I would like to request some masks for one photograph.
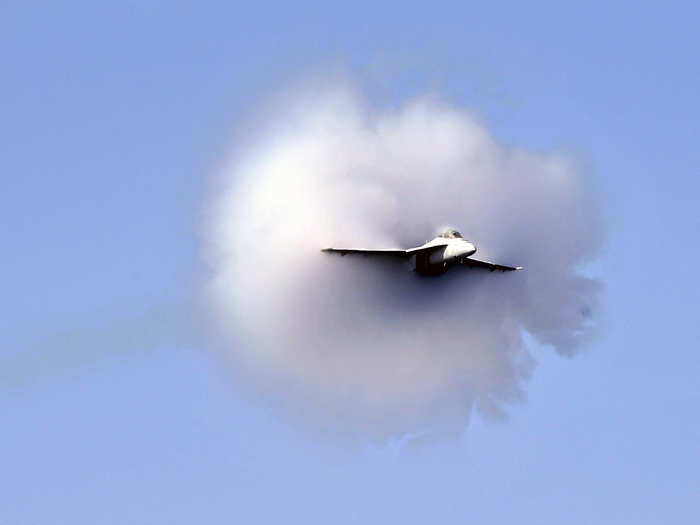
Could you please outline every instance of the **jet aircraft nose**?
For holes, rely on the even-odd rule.
[[[469,256],[475,253],[476,253],[476,246],[472,243],[467,241],[465,244],[464,249],[465,253],[464,254],[465,256]]]

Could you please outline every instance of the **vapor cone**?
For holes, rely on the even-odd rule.
[[[382,111],[368,108],[358,93],[342,87],[290,98],[265,114],[250,142],[237,149],[223,175],[224,186],[214,199],[207,247],[212,269],[210,295],[219,326],[229,335],[231,357],[260,383],[276,389],[296,411],[333,426],[383,437],[424,430],[461,431],[475,405],[488,415],[499,414],[503,404],[519,398],[533,364],[523,340],[530,338],[569,356],[580,350],[596,331],[601,285],[597,280],[579,274],[579,269],[598,255],[602,234],[595,194],[576,164],[561,153],[536,153],[499,144],[468,112],[429,98],[417,99],[396,110]],[[478,256],[526,268],[509,274],[457,268],[438,278],[421,278],[402,265],[365,258],[335,257],[319,252],[324,247],[392,248],[417,246],[446,226],[454,226],[478,246]]]

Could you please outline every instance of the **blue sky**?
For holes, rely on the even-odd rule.
[[[565,7],[558,3],[495,3],[408,5],[257,4],[154,2],[32,4],[11,1],[1,9],[0,34],[2,127],[0,234],[3,245],[0,368],[0,465],[0,523],[47,523],[338,522],[554,523],[683,523],[698,520],[700,495],[700,358],[698,354],[698,231],[700,70],[697,66],[699,8],[691,3],[660,7],[650,3]],[[310,438],[276,418],[269,406],[249,398],[209,352],[161,322],[196,288],[201,270],[198,234],[207,179],[252,107],[304,74],[339,70],[359,78],[375,104],[390,105],[430,89],[453,103],[473,108],[501,141],[537,150],[565,148],[587,162],[599,180],[609,234],[604,255],[593,268],[607,283],[608,327],[605,336],[584,354],[568,361],[541,347],[533,350],[539,364],[527,388],[528,401],[512,406],[508,423],[485,422],[476,415],[461,439],[402,456],[396,444],[348,449]]]

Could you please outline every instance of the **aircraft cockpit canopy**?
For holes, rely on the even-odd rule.
[[[453,229],[449,229],[444,232],[444,233],[440,234],[440,237],[447,238],[453,238],[462,239],[463,237],[461,233],[460,232]]]

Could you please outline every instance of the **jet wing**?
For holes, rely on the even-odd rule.
[[[342,257],[348,254],[368,256],[370,255],[377,256],[390,256],[402,258],[407,258],[420,252],[428,252],[438,249],[447,245],[447,243],[440,243],[427,246],[422,246],[406,250],[396,249],[350,249],[326,248],[321,250],[322,252],[340,254]]]
[[[322,252],[336,254],[340,254],[342,257],[348,254],[368,256],[370,255],[377,256],[391,256],[404,258],[409,256],[406,250],[394,249],[378,249],[380,250],[372,249],[345,249],[327,248],[321,250]]]
[[[406,250],[407,255],[414,255],[419,253],[423,253],[436,251],[448,245],[448,242],[438,242],[432,241],[424,245]]]
[[[467,257],[461,260],[461,264],[474,267],[479,267],[488,269],[490,271],[498,270],[502,272],[511,271],[521,270],[524,268],[520,266],[515,267],[503,265],[498,264],[487,261],[483,261]]]

